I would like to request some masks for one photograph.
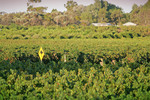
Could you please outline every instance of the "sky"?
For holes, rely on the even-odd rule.
[[[4,11],[5,12],[9,13],[16,12],[26,12],[27,8],[27,4],[28,0],[0,0],[0,12]],[[138,6],[143,5],[149,0],[105,0],[112,4],[116,4],[114,5],[121,7],[123,10],[123,12],[128,13],[132,10],[132,6],[133,4],[137,4]],[[52,9],[57,9],[59,11],[66,11],[66,7],[65,9],[64,4],[66,4],[68,0],[43,0],[41,1],[43,2],[39,3],[34,4],[36,3],[32,4],[37,7],[38,6],[48,7],[47,12],[51,12]],[[78,3],[79,6],[81,4],[86,6],[94,3],[94,0],[72,0]]]

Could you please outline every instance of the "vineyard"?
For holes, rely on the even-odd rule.
[[[60,100],[75,100],[73,99],[82,100],[104,100],[114,99],[121,100],[150,100],[150,36],[150,31],[149,27],[107,27],[96,27],[90,26],[84,27],[82,26],[77,28],[77,26],[59,27],[50,27],[44,28],[33,27],[5,26],[1,26],[0,37],[0,100],[7,100],[11,99],[24,100],[49,100],[53,99]],[[45,54],[41,63],[38,53],[41,46]]]
[[[145,37],[150,36],[150,26],[137,26],[127,27],[123,26],[117,27],[115,26],[105,27],[85,26],[82,26],[72,25],[64,27],[56,26],[50,26],[46,27],[40,26],[31,26],[29,27],[13,25],[13,24],[9,26],[0,25],[0,39],[117,39],[128,38]]]

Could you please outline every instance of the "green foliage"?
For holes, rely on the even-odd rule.
[[[150,23],[149,19],[150,21],[150,15],[149,17],[150,13],[150,1],[148,0],[146,4],[142,6],[138,7],[137,5],[133,5],[133,8],[130,14],[130,20],[137,23],[137,24],[142,25],[149,25]]]
[[[0,35],[0,39],[84,39],[86,38],[91,39],[96,38],[94,39],[111,38],[131,38],[144,37],[148,37],[150,32],[149,26],[138,26],[130,27],[122,26],[118,27],[114,26],[106,27],[102,27],[86,26],[82,26],[72,25],[64,27],[54,26],[45,27],[41,26],[35,26],[29,27],[21,26],[14,24],[9,25],[11,26],[7,26],[1,25],[0,28],[1,26]],[[81,24],[85,24],[87,23],[83,23]]]
[[[112,9],[110,13],[112,14],[110,16],[111,20],[114,24],[115,25],[120,24],[118,25],[122,25],[119,23],[121,23],[121,19],[123,15],[123,14],[120,9],[115,10],[117,9],[113,10]]]
[[[41,2],[41,0],[28,0],[28,2],[32,2],[33,4],[33,2],[38,3],[36,2]]]
[[[148,9],[150,9],[150,0],[146,1],[148,2],[143,6],[143,8]]]
[[[120,99],[131,100],[129,99],[149,100],[150,90],[149,81],[150,83],[150,48],[150,44],[149,37],[142,37],[144,38],[128,39],[70,39],[72,40],[64,39],[49,40],[37,39],[20,40],[4,39],[0,39],[0,98],[5,100],[10,99],[22,99],[26,100],[33,99],[61,99],[81,99],[85,100],[90,99]],[[40,61],[38,55],[38,51],[41,45],[45,53],[42,64]],[[89,33],[89,27],[83,27],[87,31],[85,34]],[[102,31],[101,29],[94,27],[92,28]],[[73,31],[70,26],[67,30]],[[51,29],[56,29],[56,27],[48,27]],[[119,34],[124,36],[124,33]],[[117,34],[114,31],[113,34]],[[29,28],[30,32],[32,30]],[[66,62],[63,60],[66,59]],[[32,27],[33,29],[36,27]]]
[[[78,5],[77,2],[76,2],[72,0],[67,1],[67,3],[63,5],[67,8],[67,11],[61,12],[60,12],[56,10],[52,10],[52,12],[50,13],[46,13],[47,7],[33,7],[32,2],[40,2],[40,0],[29,0],[29,3],[27,3],[28,9],[27,7],[27,12],[18,13],[14,13],[8,14],[0,15],[0,24],[7,25],[9,25],[13,23],[16,24],[26,26],[36,26],[41,25],[45,26],[56,25],[64,26],[76,24],[86,25],[86,26],[94,22],[109,22],[118,24],[118,21],[116,20],[111,20],[110,17],[111,14],[110,10],[114,10],[116,9],[122,12],[120,8],[119,8],[114,5],[110,4],[106,1],[95,0],[95,3],[88,6]],[[120,17],[125,19],[124,16],[120,16]],[[100,20],[103,19],[105,20]],[[111,22],[114,21],[116,22]]]
[[[73,1],[74,0],[71,0],[67,1],[67,4],[64,4],[64,5],[68,11],[71,10],[73,10],[73,6],[74,7],[78,5],[77,2]]]
[[[38,13],[40,14],[44,13],[45,10],[47,10],[47,7],[36,7],[30,6],[26,9],[29,9],[26,11]]]
[[[32,3],[41,2],[41,0],[28,0],[27,7],[28,5],[27,12],[11,13],[0,15],[0,24],[5,25],[9,25],[14,24],[26,26],[35,26],[42,25],[46,27],[46,26],[57,25],[62,26],[75,25],[73,24],[80,25],[78,24],[85,26],[89,25],[92,23],[110,23],[116,25],[120,25],[126,22],[131,21],[139,25],[150,25],[149,17],[150,13],[149,4],[150,1],[149,1],[144,5],[139,7],[135,4],[133,5],[131,13],[123,13],[122,9],[118,7],[115,5],[111,4],[106,1],[100,0],[93,0],[95,1],[94,4],[91,4],[87,6],[79,5],[75,1],[71,0],[67,1],[67,3],[63,5],[66,7],[67,11],[61,12],[56,9],[54,9],[49,13],[45,12],[47,9],[47,7],[33,7]]]

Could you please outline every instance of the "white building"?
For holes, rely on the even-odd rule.
[[[123,24],[123,26],[136,26],[137,24],[130,22],[126,22],[128,23]]]
[[[109,23],[92,23],[92,25],[97,26],[111,26],[111,24]]]

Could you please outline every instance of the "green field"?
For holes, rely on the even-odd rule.
[[[40,26],[32,26],[28,27],[24,26],[12,25],[8,26],[0,25],[0,39],[37,39],[119,39],[128,38],[145,37],[150,36],[150,26],[134,26],[128,27],[124,26],[116,27],[117,26],[103,27],[87,26],[83,26],[73,25],[64,27],[56,26],[50,26],[46,27]]]
[[[22,0],[15,2],[15,0],[5,0],[6,1],[0,2],[0,100],[150,100],[150,0],[124,0],[124,2],[120,0],[88,0],[91,2],[84,2],[80,0],[57,0],[57,3],[52,0],[26,0]],[[132,8],[127,10],[125,6],[121,6],[125,2],[131,5],[125,5]],[[20,4],[11,10],[8,10],[16,4]],[[59,7],[62,3],[61,9],[58,9]],[[6,5],[1,7],[3,3]],[[56,6],[53,8],[53,3]],[[63,4],[65,8],[62,8]],[[17,8],[21,6],[21,9]],[[114,5],[118,3],[121,4]]]
[[[16,57],[16,59],[24,54],[25,57],[32,55],[37,58],[38,58],[38,52],[41,46],[43,48],[46,55],[45,55],[44,59],[47,59],[47,55],[52,54],[58,54],[60,55],[62,59],[59,60],[63,60],[63,55],[66,54],[68,59],[74,58],[76,60],[80,53],[82,53],[85,55],[89,54],[94,56],[94,58],[98,56],[102,58],[110,58],[111,60],[120,59],[119,56],[123,58],[124,57],[131,56],[131,58],[138,59],[138,56],[145,55],[143,54],[149,53],[150,49],[150,44],[149,37],[145,38],[127,39],[98,39],[100,40],[94,39],[74,39],[68,40],[70,39],[61,40],[63,39],[45,40],[36,39],[28,40],[8,40],[4,39],[0,40],[0,45],[2,57],[3,59],[6,58],[11,58]]]
[[[114,99],[121,100],[149,100],[150,98],[150,36],[145,36],[116,39],[117,38],[97,39],[84,39],[82,38],[78,39],[74,38],[70,39],[45,39],[37,38],[39,39],[12,38],[8,39],[7,36],[3,35],[3,38],[0,39],[0,100],[7,100],[11,99],[24,100],[48,100],[52,99],[61,100],[75,100],[73,99],[82,100],[104,100]],[[41,46],[45,54],[41,63],[38,53]],[[5,34],[3,29],[0,35]]]

